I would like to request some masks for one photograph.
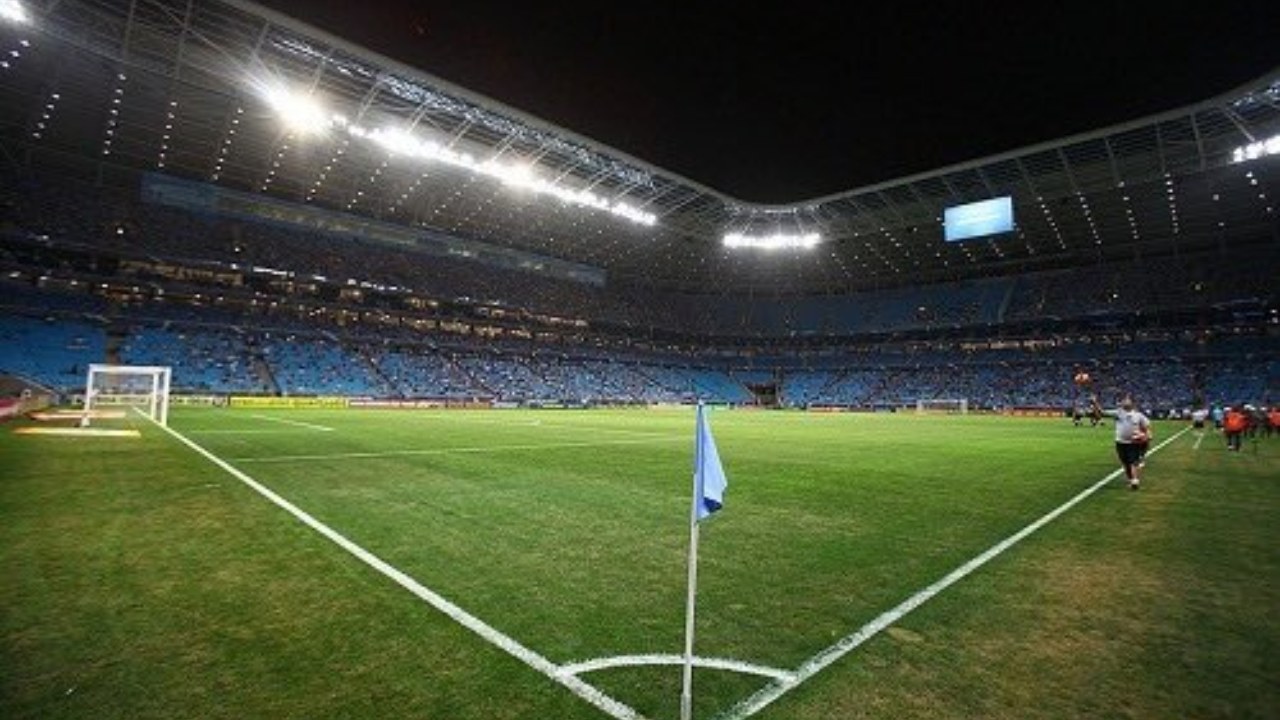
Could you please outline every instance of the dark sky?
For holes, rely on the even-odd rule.
[[[1094,129],[1205,99],[1280,68],[1280,2],[930,3],[878,0],[835,3],[768,3],[757,11],[742,3],[664,2],[528,3],[479,0],[408,2],[401,0],[261,0],[264,4],[351,41],[742,200],[788,204]]]

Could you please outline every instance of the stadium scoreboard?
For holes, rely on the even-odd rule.
[[[1012,200],[1009,195],[984,201],[949,207],[944,210],[944,237],[946,242],[955,242],[1012,232],[1014,225]]]

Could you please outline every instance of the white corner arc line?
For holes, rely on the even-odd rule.
[[[366,564],[480,637],[554,681],[617,720],[646,720],[640,713],[575,676],[562,674],[555,663],[481,620],[425,586],[294,505],[268,488],[172,428],[162,425],[138,411],[144,417],[189,448],[260,494],[268,500]]]
[[[893,608],[883,613],[856,631],[844,637],[801,664],[789,679],[776,681],[764,687],[720,716],[720,720],[743,720],[755,714],[855,649],[936,595],[973,572],[1089,497],[1123,472],[1122,468],[1112,472],[1059,506],[955,569],[937,581],[921,590]],[[1148,455],[1154,454],[1187,432],[1191,428],[1185,427],[1150,450]]]
[[[627,655],[596,658],[575,663],[565,664],[560,667],[560,674],[573,675],[621,667],[680,665],[684,664],[684,656],[673,654],[647,654],[643,655]],[[693,666],[767,677],[782,681],[790,680],[794,674],[791,671],[724,658],[693,657]]]
[[[312,430],[324,432],[333,432],[335,428],[316,424],[259,414],[254,414],[249,417],[261,420],[299,427]]]

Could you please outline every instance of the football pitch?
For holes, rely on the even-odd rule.
[[[208,718],[673,719],[679,717],[694,420],[691,410],[485,411],[173,409],[169,432],[133,417],[139,438],[32,436],[12,433],[27,421],[0,426],[0,718]],[[1280,718],[1280,479],[1280,437],[1261,439],[1229,454],[1218,435],[1160,423],[1142,490],[1130,493],[1117,478],[1110,426],[1074,428],[1068,419],[760,412],[714,409],[710,420],[729,481],[724,509],[701,525],[694,707],[698,719],[1229,717]]]

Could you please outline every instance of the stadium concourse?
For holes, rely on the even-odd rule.
[[[11,51],[0,72],[0,134],[7,148],[0,199],[0,370],[66,394],[79,388],[88,363],[171,365],[176,393],[446,400],[487,403],[580,405],[708,402],[775,407],[909,408],[933,399],[965,399],[969,408],[1065,411],[1094,394],[1106,405],[1127,392],[1160,415],[1215,403],[1273,404],[1280,393],[1280,323],[1275,278],[1280,275],[1280,231],[1274,206],[1280,153],[1280,71],[1169,112],[826,197],[768,206],[742,201],[244,0],[203,2],[200,12],[158,1],[153,14],[116,4],[71,0],[36,10],[16,1],[0,23],[0,38]],[[952,212],[979,202],[998,202],[1012,213],[988,233],[956,242]],[[1088,388],[1071,381],[1083,369],[1095,380]]]

